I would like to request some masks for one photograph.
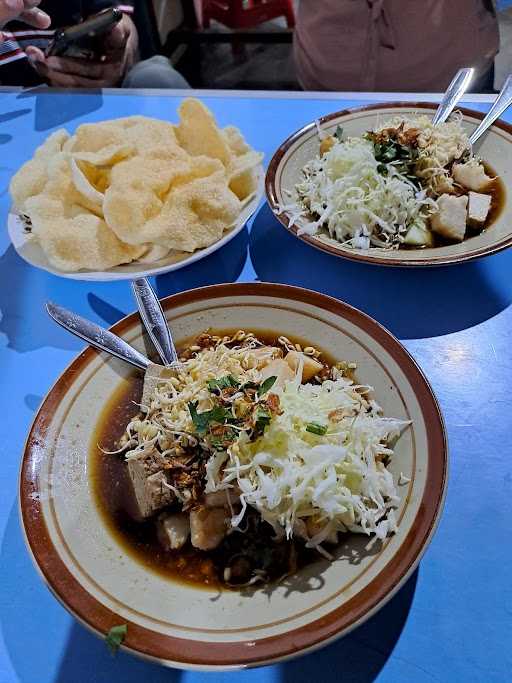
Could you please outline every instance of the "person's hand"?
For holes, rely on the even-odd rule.
[[[105,36],[103,47],[103,54],[100,61],[59,57],[46,57],[41,50],[33,46],[27,47],[26,51],[27,55],[38,72],[52,87],[73,88],[99,88],[114,87],[118,85],[124,77],[127,71],[134,64],[138,42],[138,38],[136,28],[129,16],[124,15],[122,20],[114,26],[111,32]]]
[[[50,18],[46,13],[41,11],[36,7],[40,4],[40,0],[0,0],[0,29],[7,23],[12,20],[17,19],[37,28],[42,29],[48,28],[51,22]],[[3,35],[0,30],[0,42],[3,40]]]

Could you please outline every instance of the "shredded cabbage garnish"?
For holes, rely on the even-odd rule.
[[[324,230],[334,239],[346,246],[356,249],[380,248],[397,250],[407,239],[407,234],[411,228],[421,231],[429,231],[429,216],[437,210],[436,200],[441,194],[455,192],[455,187],[450,168],[454,160],[471,158],[471,145],[462,124],[462,114],[454,113],[450,121],[434,126],[428,115],[398,116],[376,127],[373,131],[362,137],[350,137],[342,142],[335,136],[330,138],[332,147],[306,164],[303,169],[304,179],[295,186],[297,200],[286,202],[278,211],[287,213],[290,225],[298,225],[298,234],[315,235]],[[387,145],[398,142],[409,157],[405,164],[400,157],[389,161],[378,156]],[[317,124],[319,139],[324,141],[327,135]]]
[[[413,185],[413,183],[390,165],[387,176],[378,171],[380,165],[373,153],[373,145],[370,141],[359,138],[351,138],[346,141],[336,143],[323,157],[316,157],[304,167],[305,178],[296,188],[302,204],[302,216],[312,213],[319,216],[318,220],[302,225],[299,229],[299,234],[315,234],[321,227],[325,227],[333,238],[349,246],[360,249],[368,249],[370,245],[387,248],[397,248],[411,225],[415,224],[425,229],[429,212],[434,203]]]
[[[252,443],[242,436],[227,453],[214,455],[207,465],[208,477],[207,492],[238,486],[243,510],[232,518],[233,527],[241,525],[247,505],[254,507],[279,535],[298,535],[306,539],[309,547],[315,547],[322,551],[321,544],[326,540],[335,540],[338,532],[349,531],[371,535],[382,539],[397,528],[393,511],[399,499],[391,473],[383,461],[393,455],[392,442],[409,423],[397,419],[386,418],[375,401],[366,397],[369,387],[358,387],[348,378],[340,377],[335,380],[326,380],[321,385],[305,384],[296,379],[275,392],[280,396],[281,414],[274,417],[262,436]],[[312,424],[326,428],[315,430],[321,433],[312,433],[306,428]]]
[[[295,348],[285,337],[278,338],[279,347],[263,345],[253,334],[240,331],[232,338],[219,339],[208,348],[192,347],[194,356],[183,360],[181,368],[168,376],[161,376],[148,393],[140,414],[129,422],[117,453],[124,452],[126,461],[143,460],[149,472],[158,472],[176,463],[175,458],[193,456],[203,463],[198,499],[169,480],[165,484],[187,508],[195,501],[200,503],[204,494],[228,490],[240,500],[231,507],[231,527],[242,529],[247,508],[252,507],[271,525],[278,537],[302,537],[308,546],[328,555],[322,544],[337,541],[337,533],[351,531],[383,539],[397,528],[394,513],[399,500],[393,477],[387,466],[393,455],[393,444],[408,422],[383,416],[381,408],[371,396],[371,387],[358,385],[345,374],[353,365],[343,362],[329,369],[329,378],[317,384],[301,384],[306,355],[299,357],[293,380],[281,383],[271,375],[263,382],[262,370],[275,358]],[[216,411],[211,426],[200,419]],[[227,432],[226,445],[220,438]]]

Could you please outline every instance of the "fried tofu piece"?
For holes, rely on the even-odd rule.
[[[144,406],[149,406],[151,398],[160,383],[166,383],[174,377],[176,376],[176,370],[171,367],[167,367],[159,364],[150,363],[145,373],[141,403]]]
[[[458,197],[456,196],[444,194],[437,201],[438,211],[431,216],[431,229],[435,232],[446,238],[451,240],[462,241],[466,231],[466,224],[468,197],[464,195]]]
[[[472,160],[462,164],[454,164],[452,172],[455,181],[467,189],[479,192],[488,188],[493,179],[486,174],[483,165],[472,159]]]
[[[421,246],[428,247],[433,247],[433,236],[431,231],[423,228],[417,225],[413,224],[409,229],[405,236],[404,240],[404,244],[412,246],[421,247]]]
[[[468,193],[468,224],[472,227],[481,229],[483,227],[491,208],[492,199],[491,195],[483,194],[471,191]]]
[[[164,471],[160,471],[153,474],[149,472],[143,461],[139,460],[130,460],[127,464],[128,475],[132,486],[135,509],[133,516],[137,519],[142,520],[152,516],[155,512],[172,503],[175,499],[174,493],[166,486],[167,482]]]
[[[313,378],[322,370],[323,366],[320,362],[315,359],[300,352],[294,351],[290,351],[284,359],[294,373],[296,372],[300,362],[303,361],[302,382],[307,382]]]

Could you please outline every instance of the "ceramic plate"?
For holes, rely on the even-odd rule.
[[[484,159],[501,178],[507,191],[505,205],[496,220],[487,231],[453,245],[414,250],[383,250],[375,247],[365,251],[346,248],[326,234],[314,236],[303,235],[299,238],[322,250],[337,256],[380,265],[417,267],[455,264],[495,253],[512,245],[512,206],[507,189],[512,186],[512,168],[509,161],[512,150],[512,126],[499,120],[475,145],[475,152]],[[290,203],[290,197],[285,191],[294,191],[295,185],[302,179],[301,170],[308,161],[318,154],[318,140],[316,126],[313,122],[295,133],[284,142],[275,153],[268,168],[266,179],[266,191],[269,204],[282,224],[295,236],[301,224],[300,219],[294,227],[289,227],[289,217],[286,212],[280,212],[279,207]],[[322,129],[333,134],[338,125],[342,127],[345,136],[359,136],[382,122],[399,114],[413,114],[423,110],[433,114],[438,106],[430,103],[392,103],[371,105],[334,113],[319,119]],[[459,108],[463,115],[464,126],[470,135],[484,117],[482,113],[467,109]]]
[[[254,196],[245,203],[237,221],[224,235],[220,240],[206,248],[198,250],[191,254],[183,252],[173,252],[165,258],[150,264],[145,264],[136,261],[129,264],[117,266],[105,271],[90,271],[68,272],[60,271],[52,266],[38,243],[30,234],[26,232],[19,216],[11,211],[8,216],[8,234],[13,245],[18,254],[29,264],[61,277],[77,280],[96,281],[105,281],[128,280],[159,275],[183,268],[217,251],[239,234],[258,207],[263,196],[263,168],[260,166],[258,188]]]
[[[224,669],[254,666],[289,658],[322,646],[359,625],[390,599],[415,569],[438,523],[446,488],[447,450],[443,422],[435,397],[420,369],[399,342],[374,320],[346,304],[314,292],[287,286],[257,283],[220,285],[182,293],[163,300],[163,306],[177,340],[191,338],[207,328],[269,330],[304,339],[339,358],[357,362],[359,381],[371,384],[386,414],[413,422],[398,442],[391,469],[397,482],[402,472],[408,480],[399,486],[398,533],[367,550],[367,537],[347,535],[337,549],[333,563],[321,559],[282,584],[248,594],[178,584],[146,568],[124,550],[105,525],[96,507],[89,478],[89,454],[93,433],[106,402],[132,370],[122,362],[88,348],[80,354],[57,381],[42,404],[29,434],[20,475],[21,514],[29,550],[47,585],[73,615],[101,637],[115,624],[129,624],[124,649],[169,666],[185,668]],[[134,313],[116,324],[112,329],[141,351],[145,348],[139,319]]]

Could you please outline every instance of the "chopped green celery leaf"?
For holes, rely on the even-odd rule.
[[[270,412],[258,406],[255,416],[255,435],[258,436],[262,434],[271,421],[271,417],[272,417]]]
[[[260,396],[264,395],[266,393],[270,390],[277,380],[277,376],[271,376],[266,379],[261,385],[258,392]]]
[[[327,426],[318,424],[319,423],[308,423],[306,427],[306,431],[313,434],[321,436],[325,435],[327,432]]]
[[[105,641],[112,654],[116,654],[125,638],[127,633],[127,627],[126,623],[121,625],[117,625],[111,628],[105,637]]]
[[[218,379],[214,379],[208,380],[207,384],[209,391],[213,392],[218,389],[221,390],[227,388],[239,388],[239,382],[231,374],[226,376]]]
[[[227,409],[220,406],[216,406],[210,410],[200,413],[197,412],[197,403],[190,402],[188,405],[191,417],[198,434],[202,435],[206,433],[210,424],[213,423],[218,423],[223,424],[231,414]]]

